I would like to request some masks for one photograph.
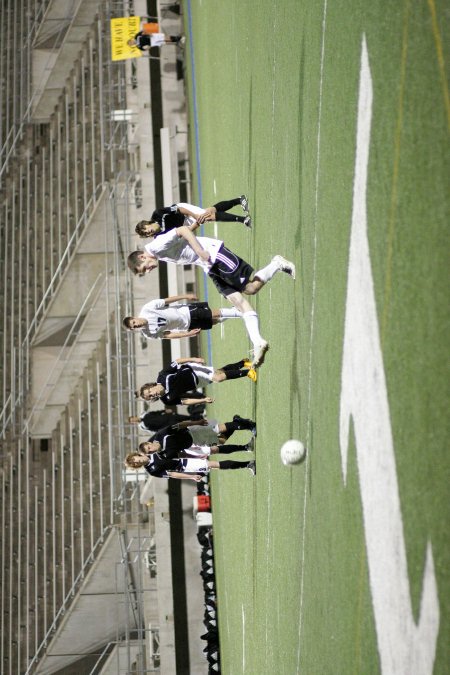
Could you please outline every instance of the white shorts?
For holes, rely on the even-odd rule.
[[[187,363],[192,369],[195,373],[199,381],[199,385],[204,386],[211,383],[213,377],[214,371],[213,367],[202,364],[191,362]]]
[[[191,456],[197,458],[204,458],[205,456],[209,457],[211,452],[210,446],[206,445],[199,445],[195,444],[188,448],[184,451],[186,455]]]
[[[218,435],[209,424],[205,426],[197,425],[191,426],[187,429],[192,436],[194,445],[205,445],[207,446],[218,444]]]
[[[165,35],[162,33],[154,33],[150,35],[151,48],[152,47],[160,47],[165,44]]]
[[[180,459],[183,467],[182,472],[185,473],[190,473],[197,474],[199,473],[204,474],[209,471],[208,464],[206,459]]]

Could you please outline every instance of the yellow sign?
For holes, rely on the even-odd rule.
[[[138,57],[142,57],[142,52],[136,47],[130,47],[126,42],[135,36],[140,30],[140,16],[132,16],[126,17],[111,19],[111,52],[112,60],[115,61]]]

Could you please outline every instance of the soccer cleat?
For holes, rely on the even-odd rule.
[[[241,195],[240,198],[240,203],[243,210],[248,214],[249,212],[249,204],[248,199],[246,195]]]
[[[266,352],[269,350],[269,343],[264,340],[254,349],[254,358],[252,364],[252,368],[256,368],[263,364],[265,357]]]
[[[279,255],[273,257],[273,261],[277,263],[279,270],[288,274],[295,280],[296,269],[294,264],[283,257]]]
[[[248,214],[244,220],[244,225],[250,229],[252,228],[252,220],[250,216]]]
[[[244,418],[238,415],[234,415],[233,420],[237,425],[238,430],[250,430],[253,436],[256,436],[256,423],[250,419]]]
[[[253,367],[249,369],[247,373],[247,377],[256,383],[257,381],[257,373],[255,369]]]
[[[254,438],[253,438],[246,444],[245,449],[245,451],[250,452],[254,451],[255,447]]]
[[[178,44],[181,46],[185,46],[186,41],[186,37],[185,36],[181,36],[178,42]]]
[[[252,461],[248,463],[247,468],[251,473],[254,477],[256,474],[256,462],[254,461]]]

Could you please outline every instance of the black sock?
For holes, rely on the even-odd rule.
[[[213,205],[217,212],[225,212],[236,206],[240,205],[240,197],[230,200],[225,200],[217,203]]]
[[[225,461],[221,462],[220,463],[220,469],[243,469],[248,467],[249,463],[250,462],[240,462],[228,460]]]
[[[222,432],[221,431],[219,435],[224,438],[228,439],[238,428],[234,422],[227,422],[229,423],[224,423],[225,429],[226,430]]]
[[[244,367],[244,365],[245,359],[243,359],[238,362],[230,364],[224,366],[219,370],[224,370],[222,371],[227,372],[228,369],[233,370],[239,369]]]
[[[256,428],[256,423],[249,419],[243,418],[242,419],[239,415],[235,415],[233,419],[233,430],[252,430]],[[232,423],[225,423],[225,427],[228,424]]]
[[[233,214],[229,214],[224,212],[221,212],[217,211],[215,217],[215,221],[220,222],[237,222],[244,223],[245,219],[245,216],[241,216]]]
[[[227,445],[220,445],[218,446],[220,455],[221,454],[230,454],[234,452],[245,451],[247,451],[247,445],[225,444]]]
[[[243,377],[245,377],[249,371],[249,370],[250,369],[247,368],[243,369],[228,369],[225,371],[227,380],[237,379]]]

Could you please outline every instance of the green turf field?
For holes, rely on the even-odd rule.
[[[240,225],[219,225],[217,235],[258,270],[277,252],[297,263],[297,281],[281,273],[252,300],[260,315],[261,331],[271,346],[256,386],[248,380],[215,385],[211,414],[225,421],[235,412],[257,416],[257,478],[242,472],[216,473],[212,479],[222,667],[226,675],[388,673],[450,673],[450,590],[448,414],[449,256],[449,24],[448,5],[440,0],[377,2],[192,0],[184,4],[188,39],[186,52],[195,198],[209,204],[247,192],[255,227],[250,232]],[[355,284],[354,328],[348,358],[367,348],[353,372],[356,440],[351,426],[346,483],[341,460],[340,417],[346,307],[353,208],[361,62],[363,34],[366,40],[372,92],[366,200],[355,190],[357,202],[366,206],[369,259],[361,268],[373,282],[376,310],[369,337],[357,323],[370,303],[362,282]],[[248,342],[242,322],[230,321],[212,333],[212,358],[216,367],[247,354]],[[305,440],[309,453],[304,464],[286,469],[279,460],[279,446],[290,437]],[[422,624],[423,635],[413,632],[420,616],[427,543],[433,564],[427,568],[429,611]],[[388,414],[373,413],[371,396],[384,390]],[[211,307],[225,303],[207,282]],[[381,370],[371,370],[378,342],[382,353]],[[394,449],[384,455],[390,428]],[[397,631],[400,637],[391,648],[385,641]],[[382,508],[399,497],[399,510]],[[386,545],[386,534],[392,526],[392,546]],[[394,589],[383,598],[383,588],[391,582]],[[364,259],[358,248],[355,261]]]

